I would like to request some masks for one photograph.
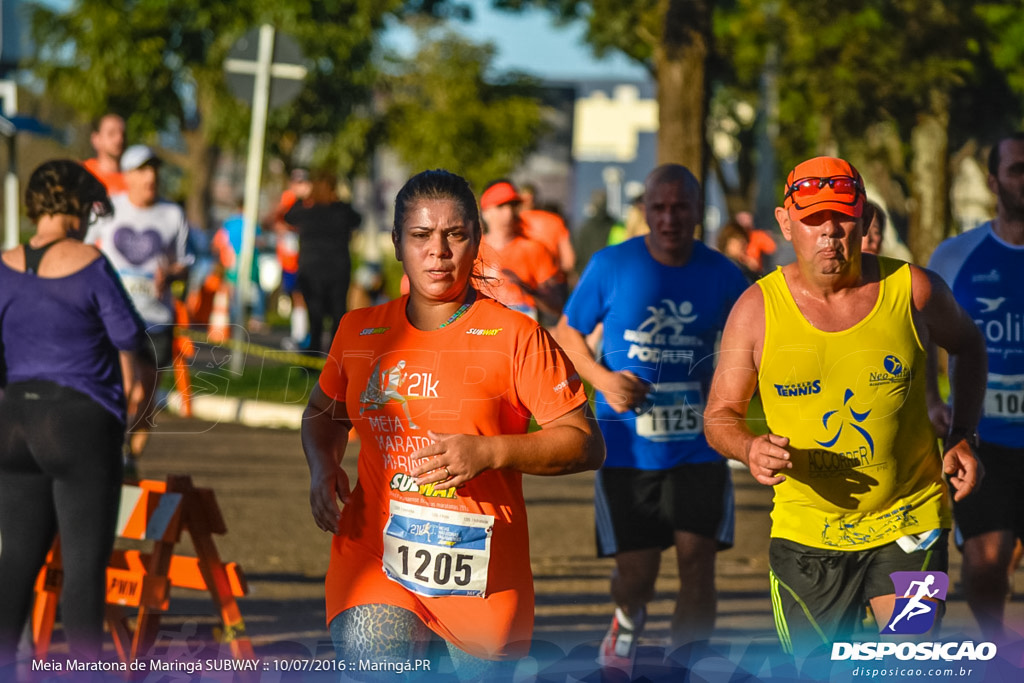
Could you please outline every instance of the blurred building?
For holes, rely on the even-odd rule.
[[[19,62],[32,55],[29,26],[26,17],[26,11],[31,3],[24,0],[0,0],[0,78],[8,78],[13,70],[18,68]]]
[[[584,218],[585,204],[595,189],[606,190],[609,214],[617,218],[623,217],[630,201],[642,191],[644,178],[655,165],[657,156],[658,108],[653,82],[590,81],[577,83],[572,152],[574,162],[572,223],[577,226]]]

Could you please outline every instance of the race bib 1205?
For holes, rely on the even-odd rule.
[[[462,595],[483,597],[486,592],[491,538],[495,518],[491,516],[411,505],[392,500],[390,504],[390,516],[384,530],[383,569],[388,577],[415,593],[429,597]]]

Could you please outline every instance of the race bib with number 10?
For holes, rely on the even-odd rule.
[[[984,402],[984,416],[989,417],[1016,420],[1024,420],[1024,376],[1018,375],[998,375],[993,373],[989,375]]]

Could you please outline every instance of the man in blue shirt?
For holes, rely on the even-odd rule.
[[[599,656],[604,664],[622,668],[631,662],[646,616],[646,604],[652,599],[662,550],[675,547],[681,581],[672,622],[672,646],[707,640],[713,630],[716,607],[714,572],[716,551],[733,545],[733,500],[731,480],[724,459],[708,446],[703,434],[703,412],[713,368],[715,345],[733,304],[748,285],[740,270],[725,257],[694,238],[703,213],[701,186],[692,173],[683,166],[668,163],[653,170],[645,183],[644,210],[651,232],[597,252],[587,265],[559,323],[556,335],[583,377],[597,389],[596,412],[607,446],[607,459],[597,478],[595,495],[598,554],[617,559],[610,589],[617,608]],[[600,354],[587,347],[586,336],[603,323],[603,347]]]
[[[941,243],[934,252],[928,267],[944,278],[959,303],[972,316],[985,337],[988,354],[988,372],[983,414],[976,434],[956,434],[949,427],[957,423],[949,407],[941,403],[932,372],[929,384],[930,415],[939,434],[945,435],[948,443],[967,436],[985,469],[985,475],[974,495],[954,504],[957,544],[963,553],[962,580],[967,601],[986,638],[998,642],[1005,637],[1003,621],[1015,543],[1024,537],[1024,132],[997,141],[990,152],[988,183],[997,198],[997,218]]]

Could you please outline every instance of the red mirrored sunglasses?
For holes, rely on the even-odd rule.
[[[799,198],[808,198],[818,194],[826,185],[837,195],[851,195],[850,205],[856,203],[859,193],[864,191],[859,179],[849,176],[841,176],[804,178],[796,181],[788,187],[784,199],[792,197]]]

